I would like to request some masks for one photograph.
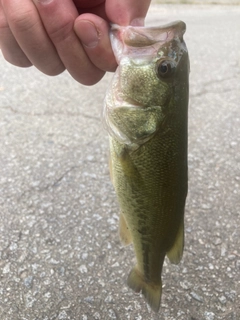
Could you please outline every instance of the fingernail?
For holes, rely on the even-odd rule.
[[[75,31],[80,39],[83,45],[87,47],[92,48],[96,47],[99,41],[99,33],[95,25],[91,22],[87,20],[81,20],[76,22],[74,27]]]

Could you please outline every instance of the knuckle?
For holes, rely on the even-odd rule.
[[[4,32],[9,29],[9,27],[6,19],[4,13],[3,15],[3,11],[2,13],[0,8],[0,29],[1,31],[0,36],[2,32]]]
[[[66,18],[62,20],[60,25],[57,24],[48,29],[48,34],[52,41],[56,43],[63,42],[67,39],[69,38],[73,31],[73,20],[67,17]]]
[[[32,10],[27,11],[23,12],[20,14],[15,11],[11,11],[13,12],[9,13],[8,20],[13,29],[20,33],[25,32],[33,28],[36,23],[37,23],[36,19],[34,19],[35,14],[34,16],[34,13]]]

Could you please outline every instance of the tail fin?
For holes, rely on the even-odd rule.
[[[130,288],[136,292],[142,292],[142,293],[150,307],[151,307],[153,311],[158,312],[160,305],[161,299],[162,287],[161,280],[159,284],[157,284],[147,283],[135,266],[131,271],[128,277],[127,283]]]

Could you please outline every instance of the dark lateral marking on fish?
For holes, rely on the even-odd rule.
[[[146,279],[146,281],[149,281],[150,280],[149,263],[149,252],[150,252],[149,248],[149,244],[147,244],[143,242],[142,244],[143,260],[144,271],[144,275]]]
[[[146,226],[142,226],[142,227],[137,229],[137,230],[142,236],[146,236],[147,234],[148,228]]]

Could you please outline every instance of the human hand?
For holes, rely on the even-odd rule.
[[[0,0],[0,45],[4,58],[12,64],[21,67],[28,67],[34,65],[42,72],[48,75],[57,75],[67,69],[74,79],[83,84],[88,85],[94,84],[100,80],[106,71],[114,71],[117,65],[112,51],[109,36],[109,22],[115,23],[120,25],[137,24],[143,24],[144,18],[147,12],[151,0],[33,0]]]

